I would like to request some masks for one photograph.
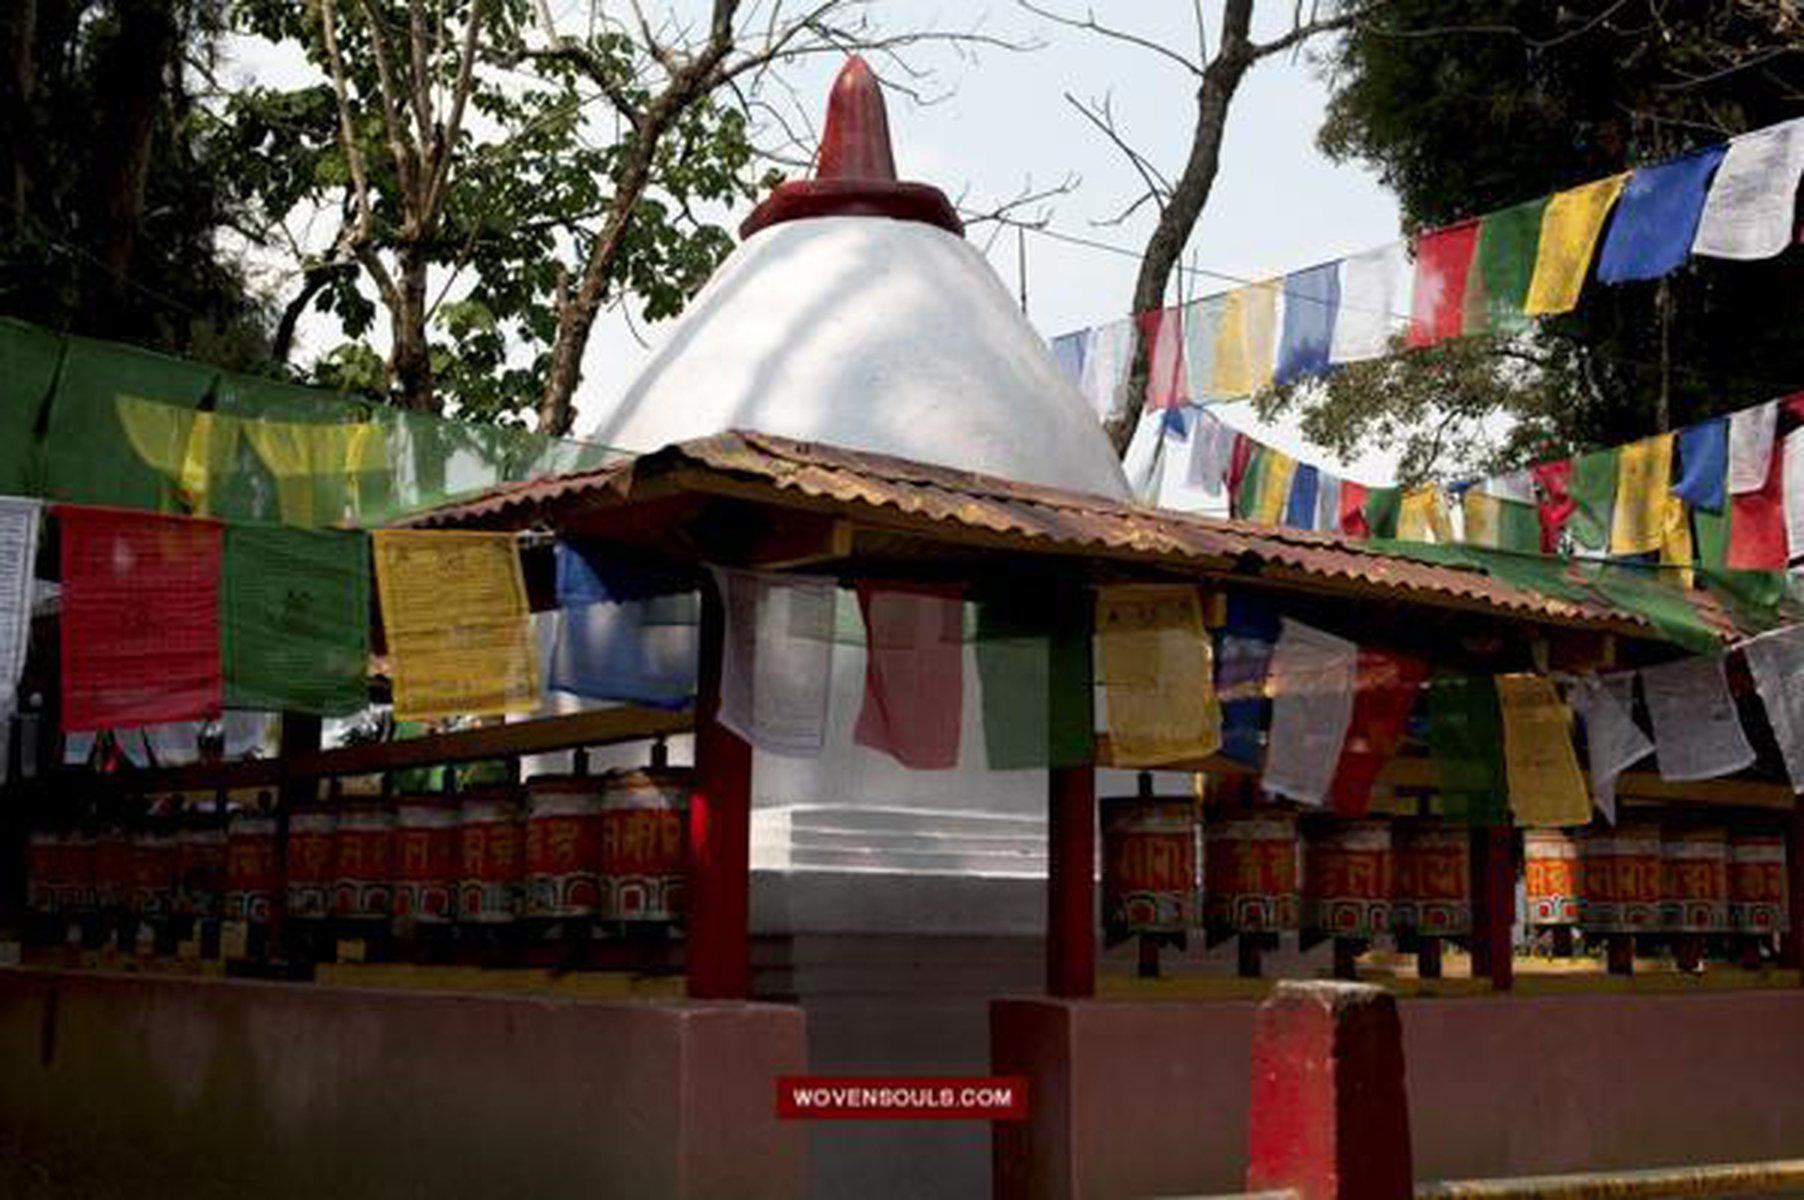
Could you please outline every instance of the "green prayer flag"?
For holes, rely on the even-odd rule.
[[[1726,566],[1726,555],[1728,547],[1730,510],[1726,504],[1721,512],[1714,512],[1693,505],[1689,514],[1693,522],[1695,555],[1698,565],[1705,570],[1724,570]]]
[[[362,709],[367,701],[370,549],[365,533],[232,525],[226,528],[221,585],[223,663],[228,707],[340,715]]]
[[[1396,487],[1373,487],[1368,489],[1364,510],[1370,537],[1375,538],[1395,538],[1401,503],[1401,489]]]
[[[1264,446],[1254,442],[1249,455],[1248,461],[1237,492],[1233,499],[1232,514],[1236,519],[1249,520],[1257,511],[1266,466],[1267,454]]]
[[[1623,563],[1600,562],[1584,564],[1582,569],[1594,587],[1609,604],[1643,617],[1663,638],[1699,654],[1720,651],[1722,641],[1691,601],[1676,568],[1666,570]]]
[[[1493,678],[1481,675],[1437,674],[1428,688],[1429,746],[1440,779],[1443,810],[1447,816],[1481,826],[1508,825],[1507,787],[1502,754],[1502,721]]]
[[[1498,549],[1534,555],[1539,555],[1541,530],[1538,509],[1532,504],[1504,499],[1499,501]]]
[[[1466,293],[1464,331],[1469,334],[1486,332],[1509,333],[1521,330],[1529,322],[1523,310],[1537,258],[1543,213],[1549,198],[1545,196],[1484,216],[1480,227],[1470,282]]]
[[[1606,450],[1575,458],[1570,491],[1575,509],[1567,527],[1580,546],[1599,551],[1609,551],[1618,468],[1618,450]]]
[[[21,322],[0,318],[0,405],[0,495],[27,496],[38,494],[40,444],[36,428],[37,419],[54,386],[63,353],[64,339],[54,333]]]
[[[1061,617],[1057,604],[1042,598],[1013,596],[978,599],[975,650],[981,688],[988,767],[997,770],[1076,766],[1093,761],[1090,648],[1084,621]]]

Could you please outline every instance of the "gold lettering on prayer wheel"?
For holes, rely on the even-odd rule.
[[[1103,801],[1103,918],[1110,940],[1145,933],[1182,933],[1196,924],[1197,867],[1193,800],[1187,798],[1146,796],[1108,798]]]
[[[1669,932],[1710,934],[1730,932],[1728,837],[1722,828],[1693,828],[1669,825],[1663,828],[1662,851],[1662,924]]]
[[[175,912],[181,916],[210,917],[219,915],[223,905],[225,863],[227,851],[225,830],[219,819],[213,815],[191,814],[181,819],[176,837],[176,875]]]
[[[1579,922],[1581,905],[1581,872],[1579,842],[1573,835],[1558,829],[1529,829],[1524,832],[1525,858],[1525,891],[1529,925],[1540,927],[1576,926]]]
[[[1390,924],[1395,931],[1411,930],[1425,937],[1461,936],[1470,932],[1472,915],[1471,901],[1470,836],[1465,828],[1429,819],[1400,819],[1392,825],[1395,862],[1395,881]]]
[[[457,798],[438,795],[410,795],[401,797],[396,806],[394,915],[399,920],[430,924],[444,923],[452,919],[459,882],[460,857],[459,804]]]
[[[524,888],[522,875],[523,843],[518,789],[510,785],[478,787],[461,796],[458,813],[459,854],[459,883],[456,910],[460,921],[472,924],[504,924],[517,920],[524,903]]]
[[[1582,871],[1580,926],[1587,934],[1628,934],[1654,932],[1661,928],[1662,855],[1660,828],[1652,823],[1624,822],[1612,830],[1596,826],[1586,831],[1580,842]]]
[[[1729,890],[1732,924],[1737,932],[1760,935],[1784,932],[1789,928],[1785,841],[1779,834],[1736,830],[1730,836]]]
[[[129,906],[132,892],[132,849],[129,835],[123,828],[115,826],[101,830],[96,842],[94,868],[95,904],[101,911],[116,912]]]
[[[1296,814],[1274,806],[1206,810],[1204,821],[1204,924],[1218,934],[1258,933],[1294,930],[1299,926],[1300,868]]]
[[[682,920],[686,904],[688,799],[693,787],[690,771],[670,768],[613,773],[606,777],[602,800],[601,888],[600,914],[610,920],[645,922],[672,922]]]
[[[334,865],[333,849],[337,819],[336,813],[320,808],[297,808],[290,818],[287,869],[287,912],[290,917],[307,920],[323,918],[330,914]]]
[[[332,911],[338,917],[356,920],[385,919],[391,914],[393,897],[393,870],[394,816],[381,801],[374,801],[347,806],[340,814],[333,834]]]
[[[228,920],[260,924],[269,921],[276,890],[281,881],[276,869],[276,819],[250,810],[232,814],[227,830],[226,915]],[[294,853],[291,829],[291,858]]]
[[[165,822],[156,822],[134,832],[132,840],[133,868],[132,910],[139,918],[152,919],[170,916],[173,908],[176,874],[176,843]]]
[[[540,776],[529,781],[525,845],[525,873],[527,916],[540,919],[563,919],[593,916],[601,910],[600,872],[603,855],[604,822],[601,778],[585,776]]]
[[[1378,820],[1310,822],[1304,830],[1302,925],[1310,931],[1341,938],[1367,938],[1388,931],[1394,878],[1391,831],[1387,822]]]

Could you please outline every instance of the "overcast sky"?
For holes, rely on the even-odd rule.
[[[1076,189],[1051,201],[1052,230],[1118,246],[1125,254],[1083,247],[1027,234],[1028,317],[1045,336],[1120,318],[1128,309],[1137,257],[1152,224],[1146,208],[1122,226],[1101,226],[1136,195],[1137,180],[1123,157],[1064,100],[1066,91],[1087,98],[1111,97],[1117,123],[1138,149],[1174,176],[1184,160],[1193,128],[1195,80],[1182,68],[1151,52],[1057,25],[1001,0],[982,5],[883,0],[878,14],[889,29],[966,27],[980,15],[983,30],[1010,40],[1044,42],[1032,53],[980,50],[975,61],[943,49],[921,48],[913,60],[935,71],[934,90],[946,98],[925,107],[893,94],[888,105],[901,175],[938,185],[974,209],[1075,176]],[[1203,271],[1244,278],[1268,277],[1391,241],[1399,235],[1397,205],[1367,170],[1330,163],[1314,146],[1328,94],[1324,81],[1306,57],[1263,61],[1247,75],[1233,104],[1216,186],[1183,261]],[[612,315],[591,342],[579,404],[578,432],[592,428],[648,355],[622,318]],[[1108,20],[1194,57],[1197,38],[1190,5],[1178,0],[1100,5]],[[246,75],[293,83],[299,57],[238,43],[237,64]],[[822,57],[788,68],[818,123],[837,62]],[[1286,429],[1258,429],[1242,406],[1229,406],[1227,419],[1309,459],[1327,461]],[[1018,284],[1017,238],[1012,230],[995,239],[988,258],[1013,292]],[[1256,36],[1278,34],[1291,5],[1261,4]],[[1389,474],[1390,455],[1381,452],[1344,467],[1378,481]],[[587,0],[553,0],[552,8],[576,30]],[[1203,274],[1186,284],[1189,296],[1222,289],[1232,284]],[[331,343],[336,331],[315,326],[303,344],[315,351]],[[1220,3],[1203,3],[1212,46]],[[665,323],[637,331],[654,345],[669,329]],[[1081,15],[1079,4],[1045,0],[1046,6]],[[978,226],[971,235],[981,247],[992,231]]]

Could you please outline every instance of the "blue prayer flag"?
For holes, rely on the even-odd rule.
[[[1228,593],[1225,623],[1214,631],[1216,642],[1216,689],[1222,712],[1222,754],[1253,768],[1261,765],[1265,727],[1269,722],[1270,700],[1265,697],[1264,687],[1280,626],[1279,617],[1268,601],[1237,592]]]
[[[1608,283],[1658,279],[1681,267],[1688,258],[1712,175],[1726,152],[1726,145],[1715,145],[1633,173],[1618,202],[1598,262],[1598,280]]]
[[[559,541],[555,547],[560,622],[551,664],[549,687],[585,698],[629,702],[670,709],[687,708],[695,693],[698,655],[698,608],[695,593],[683,582],[658,573],[597,562],[569,542]]]
[[[1309,464],[1299,462],[1294,473],[1283,522],[1287,526],[1300,529],[1313,529],[1315,525],[1319,480],[1318,468]]]
[[[1091,330],[1086,329],[1055,337],[1051,343],[1051,353],[1063,372],[1074,384],[1081,383]]]
[[[1693,506],[1715,512],[1721,512],[1726,502],[1727,448],[1728,422],[1726,417],[1717,417],[1681,430],[1677,437],[1680,461],[1678,477],[1671,487],[1673,493]]]
[[[1339,262],[1333,262],[1292,273],[1285,279],[1283,324],[1274,379],[1277,384],[1286,384],[1297,379],[1325,374],[1329,368],[1330,351],[1340,300]]]

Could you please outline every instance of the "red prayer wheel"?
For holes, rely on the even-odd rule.
[[[1581,842],[1581,928],[1589,934],[1630,934],[1656,932],[1661,928],[1663,862],[1660,828],[1652,823],[1623,822],[1613,830],[1602,828],[1589,829]]]
[[[460,921],[481,924],[507,923],[516,920],[521,908],[523,839],[516,788],[510,786],[473,789],[462,796],[459,808],[460,880],[456,911]]]
[[[176,889],[174,910],[178,916],[208,917],[217,915],[222,905],[227,854],[227,833],[218,820],[212,817],[192,816],[180,823],[176,837]]]
[[[1762,935],[1786,932],[1789,925],[1785,841],[1779,833],[1737,832],[1731,834],[1729,844],[1729,902],[1733,929],[1739,933]]]
[[[1102,875],[1104,924],[1112,937],[1152,933],[1182,933],[1197,924],[1198,869],[1195,834],[1194,801],[1188,797],[1156,797],[1148,791],[1137,796],[1104,799],[1102,803],[1103,868]]]
[[[425,923],[443,923],[452,920],[460,872],[459,802],[456,798],[442,795],[412,795],[400,797],[396,806],[394,845],[394,915],[399,919]]]
[[[1433,820],[1404,820],[1394,824],[1395,886],[1391,914],[1392,929],[1411,930],[1424,937],[1464,936],[1472,926],[1470,835],[1465,828]]]
[[[1262,933],[1296,929],[1299,922],[1300,861],[1295,814],[1273,806],[1253,808],[1209,810],[1204,822],[1204,921],[1211,929],[1228,933]]]
[[[1368,938],[1388,931],[1394,883],[1394,864],[1390,826],[1384,820],[1353,820],[1310,825],[1304,840],[1302,921],[1305,928],[1339,938]]]
[[[77,832],[64,835],[61,869],[58,886],[58,909],[65,913],[80,913],[96,908],[95,872],[97,853],[97,839],[91,835]]]
[[[162,826],[138,829],[132,836],[132,911],[141,918],[159,918],[169,916],[174,907],[178,865],[176,839]]]
[[[1711,934],[1731,931],[1727,833],[1721,828],[1665,828],[1662,843],[1662,924],[1669,932]]]
[[[1532,828],[1524,831],[1525,891],[1528,924],[1537,927],[1570,927],[1580,924],[1582,880],[1579,843],[1574,836],[1561,829]]]
[[[333,812],[319,808],[300,808],[290,816],[286,887],[287,916],[299,919],[323,919],[330,914],[334,871],[334,842],[337,819]]]
[[[58,910],[63,863],[63,834],[41,830],[31,833],[27,848],[27,873],[28,905],[31,910],[44,914],[52,914]]]
[[[620,772],[606,776],[602,798],[600,875],[602,916],[623,921],[674,922],[683,918],[686,906],[688,831],[688,798],[693,786],[689,772],[665,768]]]
[[[281,886],[281,877],[277,869],[277,824],[275,818],[255,811],[233,813],[227,829],[226,912],[228,919],[260,924],[269,922],[277,889]]]
[[[97,906],[104,910],[118,910],[129,906],[133,888],[133,851],[130,837],[124,829],[116,826],[104,829],[97,838],[95,851],[94,872],[95,899]]]
[[[332,915],[351,920],[386,919],[392,911],[394,815],[380,799],[347,804],[340,812],[333,835]]]
[[[603,786],[600,776],[542,776],[529,781],[525,845],[527,916],[543,919],[578,918],[597,914],[601,904],[600,872],[603,842]]]

